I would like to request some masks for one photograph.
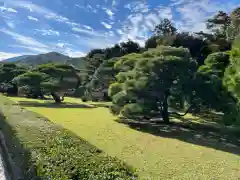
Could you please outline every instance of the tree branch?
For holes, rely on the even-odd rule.
[[[172,112],[170,113],[178,116],[186,116],[184,115],[188,114],[192,107],[192,105],[191,105],[184,114],[180,114],[176,112]]]

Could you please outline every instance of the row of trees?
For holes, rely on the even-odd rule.
[[[199,33],[179,32],[176,28],[171,21],[167,19],[162,20],[160,24],[155,27],[153,31],[153,35],[146,41],[144,49],[142,48],[136,43],[129,40],[129,41],[125,43],[117,44],[114,47],[105,49],[95,49],[90,52],[85,59],[86,63],[86,67],[84,69],[87,78],[84,79],[86,90],[86,94],[87,98],[91,99],[108,100],[106,93],[109,85],[116,80],[114,77],[116,74],[115,70],[110,66],[111,62],[105,62],[108,61],[117,61],[117,57],[120,57],[132,53],[141,53],[147,51],[148,49],[155,48],[160,45],[175,47],[183,47],[189,49],[192,58],[195,59],[200,66],[204,64],[204,61],[211,53],[229,51],[231,47],[233,36],[231,39],[228,35],[232,28],[233,24],[237,27],[237,17],[239,9],[238,8],[230,15],[221,11],[216,14],[213,18],[209,19],[206,23],[206,25],[211,33],[197,32]],[[107,77],[107,73],[110,73],[109,77]]]
[[[1,92],[5,92],[11,95],[15,95],[22,94],[32,98],[44,98],[44,95],[51,95],[54,99],[57,104],[63,101],[65,95],[69,90],[79,88],[81,81],[78,75],[78,70],[70,65],[62,64],[45,64],[41,65],[34,69],[27,69],[29,68],[19,66],[11,63],[1,64],[0,71],[0,77],[1,89],[0,87]]]
[[[212,18],[207,21],[206,25],[211,33],[197,32],[199,33],[178,32],[172,23],[168,19],[164,19],[160,24],[155,27],[153,34],[146,42],[145,47],[137,51],[119,55],[110,59],[104,58],[96,69],[85,87],[87,97],[93,100],[96,96],[95,91],[100,92],[100,100],[112,100],[113,104],[111,109],[113,113],[127,118],[142,119],[149,119],[159,117],[163,118],[164,122],[169,122],[169,107],[176,109],[186,110],[186,112],[192,111],[196,112],[203,108],[216,111],[223,112],[225,116],[224,120],[226,124],[240,123],[238,119],[239,109],[239,95],[238,64],[240,44],[238,37],[240,24],[240,8],[236,8],[230,15],[221,11]],[[171,112],[178,115],[182,115],[175,112]]]

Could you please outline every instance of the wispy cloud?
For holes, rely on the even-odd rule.
[[[112,10],[107,8],[103,7],[103,9],[107,15],[111,18],[113,18],[114,14]]]
[[[118,1],[116,0],[112,0],[112,5],[114,8],[117,4],[118,6]]]
[[[60,36],[60,33],[57,31],[49,29],[35,29],[35,31],[40,33],[44,36]]]
[[[0,11],[3,12],[15,13],[19,12],[18,11],[12,8],[7,8],[3,6],[0,6]]]
[[[22,55],[22,54],[15,53],[1,52],[0,53],[0,61],[11,58],[16,57]]]
[[[93,28],[89,26],[85,25],[82,26],[89,30],[93,30]]]
[[[15,45],[9,45],[9,47],[15,48],[26,49],[32,53],[36,54],[37,53],[46,53],[52,51],[52,49],[50,47],[46,48],[37,47],[33,46],[25,45],[13,44]],[[24,55],[23,53],[22,55]]]
[[[154,28],[157,24],[159,24],[161,20],[165,18],[172,19],[173,17],[173,12],[171,8],[169,7],[165,7],[159,6],[154,9],[150,12],[150,10],[148,13],[148,6],[143,2],[135,2],[131,4],[128,4],[124,7],[129,8],[130,8],[132,12],[127,18],[123,25],[123,27],[121,30],[117,30],[118,34],[122,35],[121,41],[125,41],[128,39],[134,40],[143,46],[150,33]],[[133,4],[137,4],[137,6],[132,9],[131,9]],[[140,14],[141,9],[146,9],[141,13]]]
[[[26,17],[30,20],[38,22],[37,21],[39,20],[37,18],[30,16]]]
[[[145,13],[149,12],[149,6],[146,1],[138,0],[140,1],[135,1],[125,5],[124,7],[128,9],[132,12],[136,12],[134,13],[138,12]]]
[[[105,35],[103,33],[95,31],[92,29],[86,29],[78,27],[75,27],[71,29],[75,32],[76,32],[87,35],[91,36],[95,36],[102,37]]]
[[[34,12],[34,13],[44,17],[48,19],[49,19],[60,22],[69,22],[69,19],[58,14],[46,8],[33,3],[29,1],[15,0],[7,1],[9,0],[1,0],[7,5],[13,7],[19,8],[23,8],[29,10],[30,12]]]
[[[0,29],[0,32],[5,33],[5,34],[10,36],[19,43],[26,46],[27,47],[32,48],[36,48],[47,49],[48,47],[48,46],[42,43],[31,37],[26,36],[10,31],[6,29]]]
[[[227,12],[237,7],[236,5],[229,1],[229,2],[224,3],[224,4],[217,1],[207,0],[194,1],[192,0],[183,0],[179,1],[173,0],[172,1],[171,7],[172,5],[180,15],[180,20],[176,20],[176,24],[179,29],[183,31],[189,31],[189,30],[194,32],[201,31],[207,31],[206,26],[205,24],[207,19],[212,16],[216,12],[221,10]]]
[[[9,20],[5,20],[5,22],[9,28],[14,29],[15,27],[15,23],[13,21]]]
[[[102,25],[107,29],[111,29],[113,27],[111,25],[105,22],[101,22]]]
[[[69,48],[65,49],[65,51],[63,53],[71,57],[82,57],[86,55],[87,54],[81,51],[73,50]]]

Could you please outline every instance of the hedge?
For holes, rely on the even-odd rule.
[[[134,169],[117,159],[107,156],[100,150],[74,134],[51,122],[31,112],[27,111],[5,97],[0,95],[0,108],[4,115],[0,115],[0,124],[1,130],[5,137],[6,145],[11,159],[15,177],[18,179],[31,180],[37,179],[66,180],[112,180],[116,179],[118,180],[137,179]]]

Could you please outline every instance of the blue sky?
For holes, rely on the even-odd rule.
[[[180,31],[196,31],[205,30],[205,22],[207,18],[213,15],[216,11],[221,10],[228,12],[240,5],[239,0],[147,0],[68,0],[0,0],[0,60],[25,54],[34,54],[45,53],[51,51],[56,51],[74,57],[84,56],[91,48],[103,48],[128,39],[136,41],[142,45],[153,27],[160,22],[161,19],[168,18],[172,20]]]

